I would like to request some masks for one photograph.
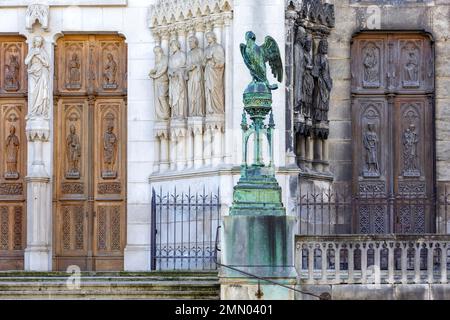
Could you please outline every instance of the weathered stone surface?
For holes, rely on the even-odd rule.
[[[391,285],[332,285],[332,299],[335,300],[393,300],[395,297],[394,287]]]

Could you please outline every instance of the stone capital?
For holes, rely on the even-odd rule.
[[[49,140],[50,134],[50,125],[49,120],[42,118],[32,118],[34,119],[29,119],[27,120],[26,129],[27,136],[29,141],[32,142],[38,141],[42,142],[46,142]]]

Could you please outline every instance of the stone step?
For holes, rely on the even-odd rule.
[[[14,272],[0,272],[0,299],[118,299],[219,299],[220,287],[217,272],[199,273],[162,272],[140,273],[116,273],[111,272],[105,273],[83,273],[81,276],[80,289],[72,290],[67,284],[70,275],[62,272],[42,273]]]

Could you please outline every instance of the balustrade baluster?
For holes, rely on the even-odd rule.
[[[402,284],[406,284],[407,282],[407,244],[405,243],[401,243],[401,280]]]
[[[373,268],[374,272],[374,276],[375,284],[380,284],[381,282],[381,272],[380,255],[380,251],[382,248],[381,244],[377,243],[375,243],[374,246],[374,250],[375,254],[374,259],[374,264]]]
[[[348,247],[348,283],[354,283],[354,249],[355,243],[351,244],[349,242]],[[350,245],[352,246],[350,249]]]
[[[326,244],[322,244],[321,250],[322,250],[322,262],[321,266],[322,272],[321,274],[322,278],[322,282],[325,283],[327,282],[327,269],[328,255],[327,253],[328,243],[324,243]]]
[[[388,282],[389,284],[393,284],[394,282],[394,257],[395,243],[389,243],[387,249],[388,247]]]
[[[335,242],[334,244],[335,256],[335,280],[338,285],[341,282],[340,277],[340,247],[339,243]]]
[[[364,285],[367,281],[367,254],[368,244],[362,243],[361,246],[361,281]]]
[[[308,268],[309,278],[309,282],[312,283],[314,279],[314,251],[315,243],[310,243],[308,246]]]
[[[421,280],[420,261],[420,252],[422,245],[422,243],[419,243],[418,246],[416,244],[415,251],[415,264],[414,268],[415,272],[414,283],[419,284]]]
[[[432,243],[428,243],[427,248],[428,246],[427,257],[427,282],[431,284],[432,283],[434,282],[434,266],[433,262],[434,248],[434,244]]]
[[[441,242],[440,244],[441,252],[441,258],[440,260],[441,264],[440,266],[441,278],[440,282],[444,284],[445,284],[448,282],[447,277],[447,247],[446,243]]]

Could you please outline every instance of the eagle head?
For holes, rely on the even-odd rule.
[[[247,31],[245,37],[246,41],[252,40],[254,41],[256,40],[256,36],[255,35],[252,31]]]

